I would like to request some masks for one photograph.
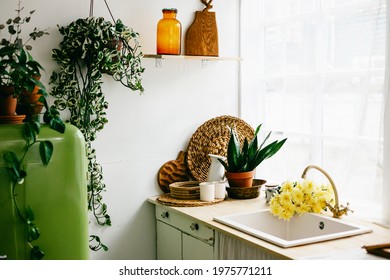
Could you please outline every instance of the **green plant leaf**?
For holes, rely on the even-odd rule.
[[[51,159],[53,152],[53,146],[52,142],[48,141],[41,141],[40,144],[39,149],[42,162],[44,166],[47,166],[49,163]]]
[[[262,149],[259,149],[255,156],[249,164],[250,168],[254,169],[255,168],[263,161],[271,157],[279,151],[280,149],[284,144],[287,139],[287,138],[280,141],[275,141],[271,143]]]
[[[238,165],[237,167],[239,172],[241,172],[246,171],[246,167],[248,159],[248,148],[249,146],[248,141],[245,137],[244,141],[243,148],[242,148],[238,158]]]
[[[26,217],[27,221],[34,221],[35,217],[32,209],[29,204],[26,208]]]
[[[31,250],[31,259],[36,260],[40,260],[44,257],[45,253],[41,250],[39,246],[34,246]]]
[[[27,64],[27,52],[22,48],[20,48],[20,52],[18,57],[19,63],[20,65],[24,65]]]
[[[63,133],[65,132],[65,125],[60,117],[58,110],[54,109],[56,108],[52,106],[49,108],[47,108],[48,106],[45,98],[44,106],[45,104],[46,111],[45,111],[43,119],[45,123],[50,125],[50,127],[58,132]]]
[[[240,143],[236,134],[235,130],[232,128],[230,128],[230,138],[228,144],[227,158],[228,164],[228,169],[230,169],[226,171],[233,171],[237,169],[238,163],[238,159],[240,152]]]
[[[20,169],[22,168],[21,167],[20,162],[15,153],[11,151],[12,152],[6,152],[3,157],[6,162],[10,165],[10,168],[8,170],[13,180],[13,181],[18,183],[22,182],[26,175],[27,175],[25,171]]]
[[[16,31],[13,25],[9,25],[8,28],[8,32],[12,35],[16,34]]]
[[[28,143],[28,144],[36,142],[37,138],[37,134],[38,135],[40,130],[40,126],[39,122],[26,122],[23,127],[23,133],[24,137]]]
[[[50,123],[50,127],[58,132],[63,133],[65,132],[65,125],[61,119],[57,117],[52,119],[51,119]]]
[[[262,149],[264,145],[271,135],[273,133],[271,132],[270,131],[263,141],[260,146],[259,149]]]
[[[38,239],[40,236],[40,232],[38,228],[33,224],[28,224],[27,227],[28,237],[28,241],[31,242]]]

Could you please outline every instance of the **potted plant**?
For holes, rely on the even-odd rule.
[[[5,24],[0,24],[0,33],[2,36],[0,40],[0,115],[7,115],[14,116],[16,111],[17,102],[23,94],[33,92],[35,87],[37,93],[46,96],[47,94],[44,85],[39,81],[40,73],[43,68],[32,56],[29,52],[32,48],[28,43],[30,40],[34,40],[49,33],[35,28],[29,34],[28,39],[24,42],[21,36],[23,25],[29,23],[32,15],[35,11],[30,11],[28,16],[22,17],[21,13],[23,9],[20,5],[19,1],[16,17],[12,19],[8,19]],[[4,110],[2,106],[6,101],[10,101],[13,107]],[[4,29],[6,29],[8,34],[3,36]]]
[[[230,187],[251,187],[255,173],[255,168],[261,164],[265,160],[277,153],[284,144],[287,138],[280,141],[277,140],[264,147],[265,144],[272,132],[269,133],[262,143],[258,146],[258,140],[257,136],[261,127],[261,123],[255,130],[254,137],[249,141],[245,138],[242,147],[235,129],[230,127],[230,136],[228,146],[226,161],[218,159],[224,167],[226,172],[225,173]]]
[[[55,98],[54,105],[58,110],[67,110],[70,114],[69,122],[79,128],[85,138],[88,163],[89,180],[87,188],[88,192],[88,208],[95,218],[97,224],[104,226],[111,226],[111,221],[106,205],[101,198],[106,186],[103,181],[102,166],[96,161],[96,152],[92,145],[99,131],[103,129],[107,122],[106,113],[108,105],[101,87],[103,75],[108,75],[126,87],[133,91],[143,92],[143,87],[141,81],[141,75],[145,69],[141,66],[142,53],[138,41],[139,34],[119,20],[112,22],[108,21],[101,17],[79,18],[66,26],[59,27],[59,31],[64,37],[58,48],[52,51],[53,59],[60,65],[60,71],[53,72],[49,83],[53,86],[50,94]],[[92,234],[90,246],[92,250],[107,249],[98,236]]]

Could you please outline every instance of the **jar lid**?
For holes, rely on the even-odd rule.
[[[176,13],[179,11],[175,8],[165,8],[161,11],[164,12],[172,12]]]

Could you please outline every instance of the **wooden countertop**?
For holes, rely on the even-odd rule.
[[[373,232],[350,237],[294,247],[288,248],[282,248],[214,221],[212,217],[254,211],[269,208],[262,196],[254,199],[239,200],[227,198],[222,202],[207,206],[189,207],[177,207],[165,206],[176,212],[197,220],[206,224],[210,227],[225,234],[241,240],[251,245],[276,255],[282,259],[381,259],[366,252],[361,246],[368,245],[372,245],[384,243],[390,243],[390,229],[385,228],[373,223],[357,219],[356,214],[352,213],[347,216],[343,216],[342,219],[358,224],[365,225],[373,229]],[[147,199],[149,202],[158,205],[162,205],[156,200],[158,196]]]

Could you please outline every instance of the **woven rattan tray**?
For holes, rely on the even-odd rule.
[[[165,194],[161,195],[155,200],[162,204],[169,206],[180,207],[192,207],[205,206],[215,204],[223,201],[224,199],[223,198],[208,202],[204,201],[196,200],[186,200],[176,199],[172,197],[170,193]]]
[[[252,139],[254,135],[254,129],[248,124],[239,118],[231,116],[221,116],[209,120],[202,124],[195,132],[190,139],[187,151],[187,165],[193,177],[198,181],[202,182],[206,181],[211,162],[209,155],[210,154],[226,156],[228,143],[230,136],[230,132],[229,127],[234,127],[242,144],[245,138]]]

